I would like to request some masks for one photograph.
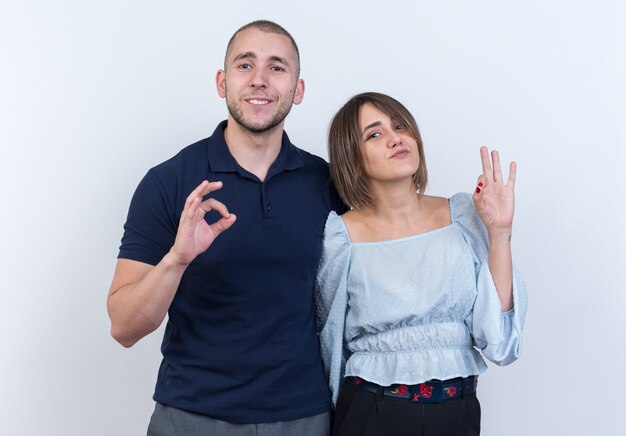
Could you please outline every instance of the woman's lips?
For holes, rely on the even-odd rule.
[[[408,155],[409,153],[409,151],[405,149],[401,150],[399,150],[394,153],[391,157],[392,158],[402,158]]]

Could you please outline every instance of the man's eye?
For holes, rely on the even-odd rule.
[[[251,67],[251,65],[249,64],[241,64],[237,67],[240,69],[250,69]]]
[[[285,71],[284,68],[283,68],[279,66],[273,66],[272,68],[271,66],[271,70],[275,72],[281,72]]]

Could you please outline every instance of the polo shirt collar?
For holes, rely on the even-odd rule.
[[[240,167],[230,152],[224,138],[224,131],[227,125],[227,120],[224,120],[217,126],[210,138],[208,150],[208,159],[210,168],[212,172],[238,172]],[[305,166],[296,147],[291,142],[287,134],[283,130],[281,149],[275,161],[271,167],[270,172],[274,174],[287,170],[293,170]]]

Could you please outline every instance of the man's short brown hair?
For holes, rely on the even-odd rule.
[[[371,206],[373,199],[369,190],[365,168],[365,164],[361,148],[361,131],[359,123],[359,112],[361,107],[368,103],[376,107],[394,121],[404,125],[408,134],[416,140],[419,157],[419,166],[417,172],[412,176],[415,188],[419,195],[423,195],[427,182],[427,169],[424,154],[422,141],[416,121],[406,107],[396,100],[384,94],[371,92],[354,95],[337,113],[332,120],[328,137],[328,147],[330,162],[330,172],[337,189],[344,202],[352,208],[363,210]]]
[[[228,42],[224,62],[224,70],[226,70],[231,47],[234,40],[239,33],[251,28],[259,30],[263,32],[283,35],[289,39],[296,53],[296,67],[295,65],[296,78],[300,78],[300,56],[298,47],[294,39],[288,31],[276,23],[266,20],[257,20],[247,24],[238,29],[232,36]]]

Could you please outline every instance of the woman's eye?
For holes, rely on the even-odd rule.
[[[404,124],[400,123],[396,125],[396,130],[405,130],[405,128]]]
[[[377,138],[381,135],[380,134],[379,132],[375,132],[371,133],[371,134],[367,136],[367,139],[370,139]]]

